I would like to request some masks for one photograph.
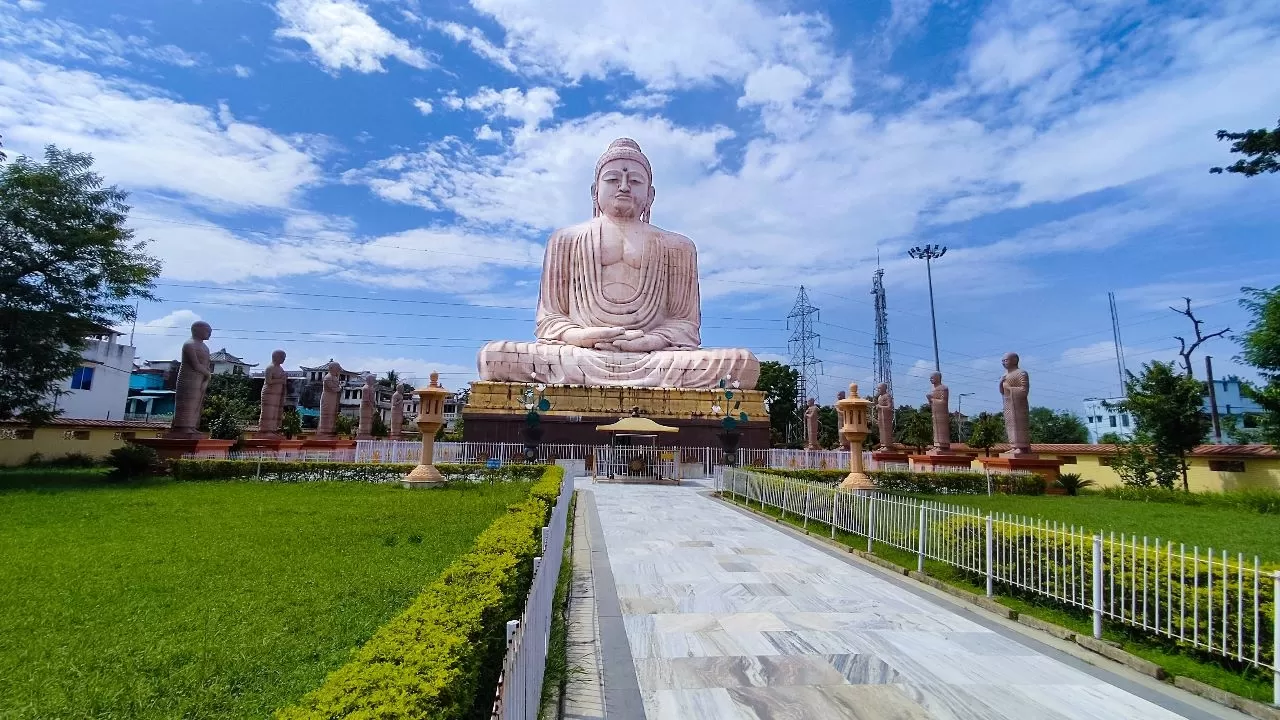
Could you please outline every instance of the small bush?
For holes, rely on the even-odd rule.
[[[1077,496],[1080,490],[1086,488],[1094,486],[1095,482],[1093,480],[1085,479],[1077,473],[1061,473],[1056,484],[1060,487],[1070,496]]]
[[[1124,486],[1104,487],[1100,493],[1103,497],[1118,500],[1178,504],[1193,506],[1213,506],[1238,509],[1265,514],[1280,514],[1280,491],[1264,489],[1243,490],[1219,493],[1215,492],[1205,492],[1189,493],[1177,490],[1146,487]]]
[[[319,462],[263,460],[232,460],[180,459],[172,462],[172,472],[175,479],[183,481],[234,480],[258,480],[266,482],[295,482],[338,481],[384,483],[398,482],[414,468],[413,464],[361,463],[324,461]],[[450,481],[485,482],[535,481],[542,475],[547,466],[514,464],[491,468],[481,465],[436,464],[436,468]]]
[[[563,481],[563,467],[541,467],[542,476],[526,501],[514,506],[479,536],[473,549],[449,566],[406,610],[377,631],[348,664],[331,673],[324,683],[294,706],[277,712],[279,720],[316,720],[343,717],[382,718],[487,718],[505,651],[505,622],[519,616],[532,576],[532,560],[539,550],[539,531],[548,518]]]
[[[914,472],[902,470],[884,470],[867,473],[878,489],[891,492],[934,494],[987,494],[987,476],[983,473],[958,471],[948,472]],[[994,473],[990,475],[992,492],[999,494],[1028,495],[1039,495],[1044,493],[1044,481],[1041,476],[1027,473]],[[821,484],[837,484],[847,476],[847,471],[752,468],[752,471],[783,476]]]
[[[28,467],[59,468],[91,468],[100,466],[100,460],[83,453],[73,452],[60,456],[46,459],[39,453],[32,454],[24,464]]]
[[[111,478],[116,479],[128,479],[138,477],[150,473],[159,466],[159,459],[155,450],[149,447],[133,444],[128,444],[110,451],[105,464],[112,468]]]

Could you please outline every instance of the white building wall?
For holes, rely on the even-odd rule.
[[[56,408],[62,411],[61,416],[65,418],[82,419],[122,419],[125,411],[131,373],[135,356],[135,348],[128,345],[102,340],[89,340],[82,354],[84,361],[81,366],[93,370],[89,389],[72,389],[73,378],[66,378],[59,387],[66,392],[56,399]]]
[[[1115,405],[1124,401],[1122,396],[1112,398],[1091,398],[1085,400],[1083,409],[1086,426],[1089,432],[1090,442],[1097,443],[1102,435],[1113,433],[1126,440],[1132,437],[1136,425],[1130,415],[1126,412],[1116,409]]]

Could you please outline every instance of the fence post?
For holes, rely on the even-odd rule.
[[[917,572],[924,573],[924,560],[926,537],[926,525],[925,506],[922,502],[919,507],[918,534],[918,547]]]
[[[537,578],[539,570],[541,566],[543,557],[538,556],[534,558],[533,565],[533,577]]]
[[[873,553],[873,543],[875,531],[875,503],[876,497],[872,494],[867,494],[868,503],[867,528],[867,553]]]
[[[506,643],[510,645],[519,626],[519,620],[511,620],[506,622]]]
[[[837,489],[833,491],[830,528],[830,537],[834,540],[836,533],[836,525],[839,490]]]
[[[257,467],[256,471],[255,478],[256,479],[260,480],[261,471],[262,457],[260,453],[258,457]]]
[[[543,526],[541,529],[541,551],[545,557],[549,541],[550,530],[549,526]]]
[[[993,596],[993,518],[990,513],[986,518],[985,549],[986,589],[986,596],[989,598]]]
[[[807,526],[811,509],[811,501],[812,485],[806,483],[805,498],[803,528],[807,533]]]
[[[1103,574],[1103,560],[1102,535],[1094,535],[1093,543],[1093,637],[1099,640],[1102,636]]]
[[[1280,600],[1276,600],[1280,597],[1280,571],[1276,571],[1273,575],[1273,654],[1272,662],[1273,666],[1273,705],[1280,705]]]

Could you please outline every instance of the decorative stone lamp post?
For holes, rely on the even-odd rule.
[[[862,452],[862,443],[869,433],[869,409],[872,404],[869,400],[859,397],[857,383],[851,383],[847,397],[836,402],[837,410],[841,422],[840,435],[850,448],[850,473],[841,484],[839,488],[860,491],[875,490],[874,485],[868,475],[864,472]]]
[[[439,385],[439,373],[433,372],[430,376],[430,386],[415,391],[419,398],[419,412],[417,424],[422,436],[422,454],[420,463],[401,483],[408,488],[420,488],[431,487],[444,483],[444,478],[433,465],[435,434],[444,424],[443,407],[448,391]]]

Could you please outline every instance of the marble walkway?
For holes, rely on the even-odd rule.
[[[987,720],[1156,719],[1183,717],[1230,717],[1169,701],[1157,705],[1099,678],[1108,676],[1033,641],[1024,645],[1012,631],[998,632],[973,614],[959,612],[703,495],[705,488],[579,483],[595,506],[626,639],[645,716],[651,720],[717,718],[839,718],[880,719],[967,718]],[[603,637],[604,665],[610,665],[610,643]]]

